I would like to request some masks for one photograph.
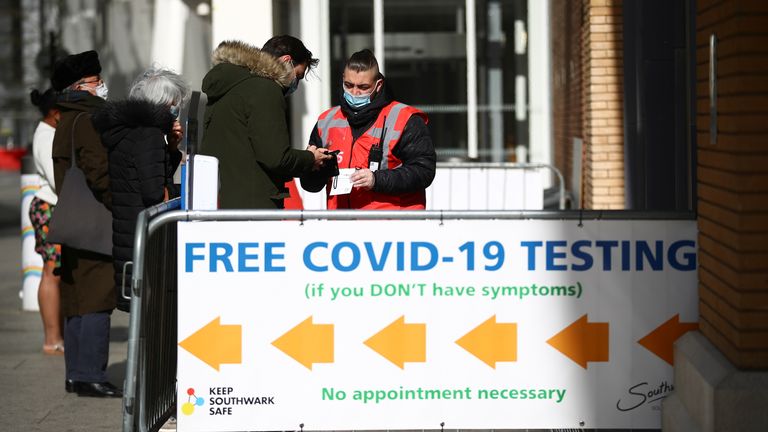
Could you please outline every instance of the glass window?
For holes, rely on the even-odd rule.
[[[384,5],[384,22],[385,76],[397,99],[421,109],[428,114],[431,133],[440,159],[467,156],[467,80],[465,0],[385,0]],[[520,121],[519,117],[527,118],[527,114],[515,115],[516,88],[526,94],[526,77],[527,71],[527,57],[516,53],[512,38],[516,29],[524,28],[526,0],[478,0],[476,4],[477,48],[478,140],[480,160],[515,160],[516,145],[527,146],[527,121]],[[373,49],[373,1],[330,0],[331,49],[333,61],[331,90],[333,103],[338,105],[342,93],[340,79],[345,58],[363,48]],[[528,108],[523,98],[522,113]]]

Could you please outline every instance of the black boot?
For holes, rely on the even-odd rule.
[[[122,397],[122,391],[109,382],[94,383],[82,382],[75,382],[74,388],[78,395],[78,396],[91,397]]]

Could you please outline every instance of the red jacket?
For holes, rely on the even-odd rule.
[[[378,169],[395,169],[403,163],[391,152],[398,144],[406,124],[412,115],[420,116],[427,122],[427,116],[417,109],[401,103],[394,101],[382,109],[373,125],[353,143],[351,129],[344,114],[339,106],[334,107],[321,114],[317,123],[317,131],[322,139],[323,146],[331,150],[341,150],[337,157],[339,168],[369,168],[369,154],[371,147],[381,142],[383,158]],[[424,190],[396,195],[383,194],[354,187],[349,195],[328,196],[328,209],[404,210],[421,210],[425,208],[426,200]],[[382,133],[386,134],[382,140]]]

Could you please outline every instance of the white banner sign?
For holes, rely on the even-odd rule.
[[[696,221],[586,221],[580,228],[575,221],[468,220],[426,221],[325,221],[225,222],[179,223],[178,424],[179,431],[424,429],[603,428],[660,428],[660,400],[672,390],[672,343],[684,333],[697,328]]]

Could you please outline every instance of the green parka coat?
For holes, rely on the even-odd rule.
[[[208,99],[205,113],[203,143],[200,153],[217,157],[219,161],[220,190],[219,195],[219,207],[225,209],[283,209],[283,199],[289,196],[285,187],[286,181],[310,172],[315,158],[310,151],[291,149],[286,114],[287,105],[284,94],[294,77],[290,63],[282,62],[273,56],[245,43],[231,41],[221,43],[213,53],[213,67],[204,77],[202,88]]]

